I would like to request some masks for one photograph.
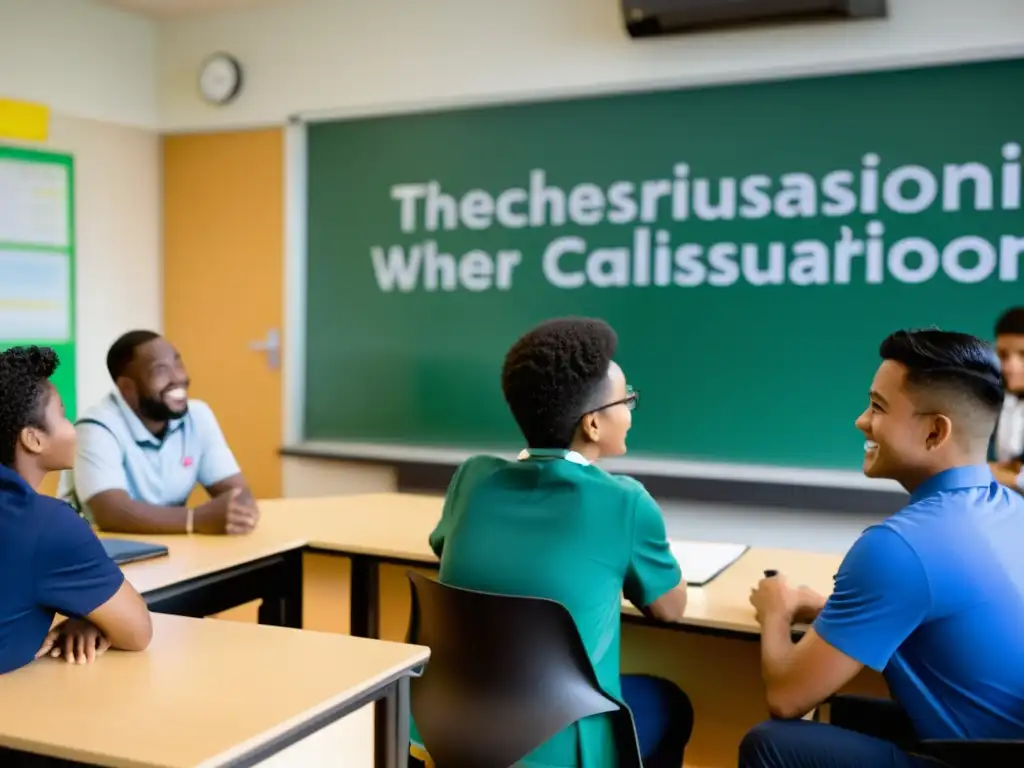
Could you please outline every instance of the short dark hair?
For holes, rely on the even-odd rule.
[[[23,430],[28,427],[45,428],[45,411],[51,389],[47,383],[59,365],[58,354],[52,348],[32,346],[17,346],[0,353],[0,437],[0,465],[13,467],[17,445]]]
[[[111,377],[115,381],[124,374],[134,358],[135,351],[139,346],[161,337],[157,333],[147,330],[133,330],[124,334],[115,341],[108,350],[106,361],[108,371]]]
[[[998,319],[995,326],[995,336],[1006,335],[1024,335],[1024,306],[1017,306],[1006,310]]]
[[[566,317],[547,321],[537,326],[518,339],[506,355],[502,372],[502,390],[511,412],[525,439],[528,447],[564,449],[571,445],[579,420],[586,412],[596,394],[602,392],[612,359],[617,349],[617,334],[607,323],[596,318]]]
[[[999,361],[992,346],[978,338],[969,334],[931,329],[896,331],[882,342],[879,352],[883,360],[890,360],[903,364],[907,370],[907,383],[913,389],[931,394],[939,399],[939,405],[954,411],[966,405],[965,419],[970,433],[987,440],[991,436],[1005,397]]]

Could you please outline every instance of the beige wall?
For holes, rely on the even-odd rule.
[[[159,25],[158,92],[161,123],[170,129],[279,123],[292,113],[312,110],[377,111],[394,105],[489,100],[524,100],[547,95],[681,85],[955,60],[1024,50],[1024,3],[1011,0],[891,0],[888,20],[818,25],[793,25],[632,41],[623,30],[618,0],[508,0],[499,3],[474,0],[379,0],[357,3],[346,0],[283,0],[268,7],[168,21]],[[197,67],[204,56],[223,49],[239,57],[246,70],[246,88],[236,103],[219,110],[201,102],[195,87]]]
[[[58,113],[108,122],[155,128],[157,123],[156,24],[150,20],[114,9],[90,0],[0,0],[0,96],[46,103]]]
[[[0,96],[45,103],[53,112],[49,139],[44,146],[74,155],[76,176],[78,380],[78,405],[84,409],[111,388],[104,361],[107,347],[116,336],[134,326],[158,327],[161,321],[160,250],[159,145],[153,129],[157,121],[155,64],[156,28],[154,22],[93,3],[76,0],[0,0]]]

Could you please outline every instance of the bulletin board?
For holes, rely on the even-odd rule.
[[[32,344],[54,348],[60,358],[60,365],[53,380],[64,401],[69,418],[74,419],[76,411],[75,234],[74,203],[74,164],[71,155],[16,147],[0,146],[0,349]]]

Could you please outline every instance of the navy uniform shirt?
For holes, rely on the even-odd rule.
[[[847,554],[835,578],[835,590],[814,625],[818,634],[829,644],[868,667],[883,672],[891,692],[911,717],[919,739],[1024,739],[1024,505],[1024,497],[997,484],[987,465],[955,468],[934,476],[916,489],[906,507],[882,523],[867,529]]]
[[[0,675],[30,663],[42,644],[57,613],[69,617],[84,617],[107,602],[119,589],[124,579],[122,572],[109,557],[91,527],[67,503],[37,493],[11,469],[0,465]]]

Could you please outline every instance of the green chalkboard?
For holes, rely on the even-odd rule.
[[[318,123],[308,126],[308,254],[305,439],[473,448],[520,445],[500,394],[499,370],[505,350],[520,333],[543,318],[571,313],[604,317],[620,332],[620,364],[644,397],[630,437],[631,455],[823,468],[859,468],[863,440],[852,425],[864,405],[881,338],[898,327],[933,325],[987,335],[999,310],[1022,301],[1021,143],[1024,139],[1024,61],[1000,62]]]
[[[60,392],[70,419],[74,420],[76,411],[75,272],[74,166],[72,156],[18,147],[0,146],[0,349],[26,344],[54,347],[62,361],[53,381]]]

